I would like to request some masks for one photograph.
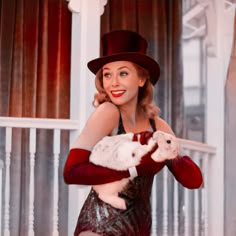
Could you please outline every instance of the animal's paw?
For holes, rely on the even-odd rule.
[[[118,209],[124,210],[126,209],[126,205],[125,200],[119,197],[118,194],[120,192],[125,188],[129,181],[129,179],[127,178],[125,178],[118,181],[115,181],[113,182],[100,185],[95,185],[93,186],[93,190],[97,193],[99,198],[103,201]]]

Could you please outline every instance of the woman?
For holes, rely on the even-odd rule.
[[[141,164],[126,171],[117,171],[95,165],[89,162],[89,156],[94,145],[105,136],[111,136],[128,132],[134,132],[134,140],[137,134],[141,135],[140,143],[146,143],[156,129],[169,133],[173,133],[168,124],[158,116],[158,108],[153,104],[152,97],[152,93],[153,85],[157,82],[160,71],[158,63],[154,60],[146,55],[147,42],[143,37],[134,32],[123,30],[106,33],[102,38],[103,56],[89,62],[88,67],[96,76],[96,86],[99,94],[95,96],[95,104],[97,108],[88,120],[84,128],[71,149],[66,162],[64,170],[64,180],[68,184],[98,185],[115,181],[130,177],[135,177],[119,195],[126,201],[126,210],[117,209],[101,201],[94,190],[92,189],[84,204],[80,214],[74,236],[92,235],[117,236],[146,236],[150,235],[151,225],[151,220],[150,197],[153,179],[154,175],[158,172],[166,165],[180,183],[187,188],[199,188],[202,183],[202,177],[200,169],[187,157],[176,157],[175,159],[157,163],[150,158],[150,154],[156,149],[145,155]]]

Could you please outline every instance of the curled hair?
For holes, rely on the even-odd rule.
[[[138,77],[146,79],[144,86],[139,88],[138,101],[138,105],[141,110],[150,118],[154,118],[157,115],[159,115],[160,110],[155,104],[153,98],[153,86],[150,80],[149,72],[147,70],[140,66],[134,63],[134,65],[137,71]]]
[[[149,72],[145,69],[137,64],[133,63],[137,71],[138,76],[141,78],[146,79],[144,86],[139,88],[138,99],[138,106],[139,110],[143,111],[149,118],[153,118],[157,115],[159,115],[160,110],[155,104],[153,100],[153,86],[150,80]],[[111,101],[109,97],[106,93],[103,87],[103,82],[102,69],[101,69],[97,72],[95,80],[95,85],[98,92],[94,95],[94,99],[93,104],[96,107],[100,105],[102,103],[107,101]]]

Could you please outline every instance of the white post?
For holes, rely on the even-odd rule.
[[[60,139],[61,131],[58,129],[54,129],[53,142],[54,167],[54,175],[53,198],[53,236],[59,236],[59,230],[58,226],[59,216],[59,205],[58,207],[59,201],[59,178],[58,174],[59,170],[60,149],[60,143],[61,143]]]
[[[10,127],[6,127],[6,138],[5,153],[6,157],[5,162],[5,190],[4,209],[4,231],[3,235],[6,236],[10,236],[10,169],[11,161],[12,143],[12,128]]]
[[[210,37],[217,39],[213,48],[214,52],[210,51],[212,56],[208,56],[207,61],[206,88],[207,88],[206,111],[206,141],[209,145],[213,145],[217,147],[216,152],[216,157],[209,167],[209,173],[212,173],[208,180],[209,188],[208,197],[209,195],[208,208],[209,215],[208,228],[209,230],[208,235],[224,235],[224,121],[224,117],[225,111],[224,104],[225,92],[224,94],[225,86],[225,82],[227,70],[227,66],[229,55],[227,47],[229,47],[231,42],[226,39],[226,35],[233,23],[230,23],[228,15],[225,9],[224,1],[215,0],[214,3],[215,4],[214,8],[216,12],[216,17],[211,21],[215,28],[214,34]],[[210,24],[208,28],[212,27]]]
[[[168,173],[167,168],[164,168],[163,171],[163,220],[162,218],[163,222],[163,231],[162,235],[164,236],[168,236],[168,216],[169,218],[168,213]]]
[[[72,31],[71,54],[71,91],[70,118],[73,119],[79,120],[80,126],[76,132],[71,132],[70,139],[70,143],[74,142],[76,137],[86,123],[86,121],[93,110],[92,103],[95,91],[94,76],[87,68],[87,62],[99,56],[100,46],[100,16],[103,12],[104,6],[107,2],[104,0],[70,0],[68,7],[72,12]],[[73,233],[81,207],[88,193],[89,188],[81,188],[77,186],[69,186],[69,192],[68,235],[73,235]]]
[[[30,169],[29,188],[29,207],[28,230],[28,236],[33,236],[35,235],[34,228],[34,220],[35,222],[34,211],[35,193],[35,162],[36,144],[36,128],[31,128],[30,131],[30,142],[29,146],[30,160],[29,159],[30,165]]]
[[[174,186],[173,203],[174,216],[173,221],[173,236],[178,236],[179,234],[179,210],[178,212],[179,206],[179,197],[178,193],[179,195],[178,187],[179,185],[177,181],[174,181]]]
[[[2,176],[2,172],[4,165],[2,160],[0,160],[0,235],[2,235],[2,198],[3,188],[2,185],[3,187],[2,179],[3,181]]]

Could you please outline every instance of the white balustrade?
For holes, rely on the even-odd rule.
[[[153,207],[152,214],[153,223],[152,228],[152,236],[160,235],[161,236],[188,236],[192,235],[197,236],[203,235],[206,236],[211,235],[208,230],[209,212],[208,203],[210,200],[208,192],[208,180],[210,176],[208,165],[211,162],[216,150],[212,147],[205,144],[189,140],[179,139],[181,143],[182,153],[184,155],[190,156],[195,163],[199,166],[202,171],[204,182],[202,186],[198,189],[193,190],[182,187],[176,180],[173,180],[173,186],[169,185],[168,177],[172,175],[167,168],[164,168],[163,173],[163,200],[162,204],[163,208],[163,214],[162,219],[156,217],[157,213],[155,211],[157,203],[153,199],[158,199],[156,184],[153,185],[152,196],[152,207]],[[162,229],[158,231],[156,220],[161,220],[162,224]],[[180,201],[180,194],[183,195],[183,202]],[[183,213],[183,220],[179,221]],[[180,224],[184,224],[181,229]],[[159,178],[158,174],[155,178]],[[169,208],[173,205],[173,209]]]
[[[204,176],[204,184],[199,190],[190,190],[182,187],[173,178],[173,184],[170,184],[172,175],[166,167],[159,173],[163,175],[163,182],[160,184],[163,185],[163,199],[161,203],[159,202],[161,198],[157,196],[157,191],[158,187],[157,182],[158,174],[154,179],[151,202],[152,206],[152,236],[178,236],[183,235],[187,236],[191,235],[198,236],[202,235],[206,236],[211,235],[208,231],[208,226],[211,219],[209,217],[209,203],[210,199],[209,190],[209,179],[211,175],[209,165],[214,160],[215,148],[210,147],[206,144],[180,139],[183,150],[185,154],[190,156],[201,168]],[[79,132],[79,122],[75,120],[33,119],[24,118],[12,118],[0,117],[0,127],[5,127],[6,135],[5,140],[4,181],[4,212],[1,216],[3,217],[3,227],[2,231],[4,236],[11,236],[10,227],[10,193],[11,189],[10,182],[10,170],[12,147],[12,128],[29,128],[29,166],[30,170],[29,193],[28,236],[33,236],[35,233],[34,226],[35,228],[34,204],[36,196],[34,191],[35,187],[35,157],[37,152],[36,141],[36,134],[38,129],[44,129],[53,130],[53,177],[53,203],[52,236],[59,236],[59,184],[59,168],[61,148],[61,130],[66,130]],[[159,204],[162,208],[163,212],[162,217],[157,212]],[[180,201],[180,192],[183,196],[183,201]],[[181,231],[180,224],[184,224]],[[85,198],[79,194],[79,198]],[[0,171],[0,181],[2,180]],[[156,228],[161,225],[161,229]]]
[[[34,227],[35,215],[34,211],[35,195],[35,168],[36,144],[36,134],[37,130],[41,129],[54,130],[53,143],[54,164],[53,199],[53,229],[52,236],[59,236],[59,215],[58,213],[59,209],[58,205],[59,199],[59,167],[60,145],[61,145],[60,138],[61,130],[79,130],[79,121],[68,120],[42,119],[16,118],[0,117],[0,127],[4,127],[6,135],[5,140],[5,158],[4,162],[5,174],[5,182],[3,187],[1,175],[2,171],[2,166],[0,166],[0,183],[1,189],[4,189],[4,202],[3,204],[4,212],[0,214],[0,222],[2,215],[4,220],[3,230],[0,223],[0,235],[2,230],[4,236],[11,236],[10,227],[10,190],[11,192],[10,179],[11,174],[10,171],[11,162],[12,142],[13,137],[12,134],[12,128],[24,128],[29,129],[29,176],[30,174],[29,183],[29,196],[28,229],[28,236],[35,236],[35,231]],[[0,207],[2,207],[1,204],[1,194],[0,197]]]

